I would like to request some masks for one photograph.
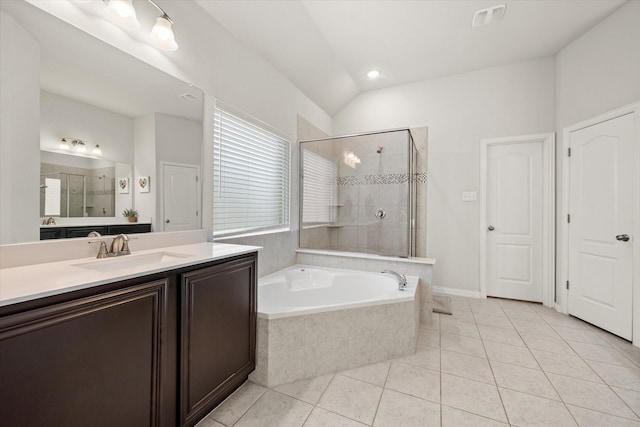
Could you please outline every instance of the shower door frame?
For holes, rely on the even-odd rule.
[[[304,140],[299,140],[298,171],[298,201],[299,205],[298,214],[299,219],[298,234],[298,249],[307,250],[319,250],[339,253],[344,251],[333,249],[322,249],[300,248],[300,239],[303,228],[304,187],[303,168],[303,144],[311,142],[331,141],[341,139],[400,132],[407,132],[407,146],[408,151],[407,160],[408,187],[407,202],[407,256],[395,255],[382,255],[369,252],[360,252],[368,255],[379,256],[386,256],[402,258],[411,258],[415,256],[416,252],[416,233],[415,226],[417,210],[416,201],[416,169],[417,151],[411,130],[410,128],[396,128],[392,129],[351,134]]]

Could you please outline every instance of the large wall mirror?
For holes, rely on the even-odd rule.
[[[198,175],[202,165],[202,135],[203,96],[201,91],[103,42],[26,2],[2,1],[0,5],[4,22],[11,22],[2,33],[11,37],[26,34],[34,40],[29,45],[40,55],[33,65],[39,69],[39,96],[32,102],[38,104],[33,119],[23,118],[26,123],[39,123],[39,158],[24,159],[24,167],[13,164],[11,175],[2,174],[3,188],[11,188],[11,215],[4,212],[0,218],[4,229],[19,229],[15,212],[37,213],[38,221],[33,221],[33,228],[3,239],[0,243],[12,243],[37,240],[43,218],[53,217],[58,224],[69,225],[127,221],[121,214],[124,209],[132,208],[139,211],[141,222],[151,222],[153,231],[172,231],[171,224],[165,217],[167,210],[179,216],[179,209],[190,202],[189,213],[196,218],[187,224],[182,220],[180,229],[201,228],[199,216],[201,195],[199,183],[187,191],[166,187],[162,173],[183,174],[181,168],[189,172],[186,176]],[[23,84],[19,70],[10,70],[2,72],[2,89]],[[5,153],[33,142],[15,140],[15,133],[10,139],[4,131],[0,143]],[[12,55],[26,55],[26,52],[10,52],[3,43],[3,61],[12,61]],[[28,191],[19,192],[21,182],[35,183],[36,178],[39,182],[38,192],[31,191],[32,184],[28,184]],[[176,195],[195,193],[195,200],[173,200],[169,190]],[[147,189],[139,187],[139,181],[145,177],[150,181]],[[13,105],[3,100],[3,108]]]

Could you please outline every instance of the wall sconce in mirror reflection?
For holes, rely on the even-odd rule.
[[[59,148],[70,154],[87,157],[98,158],[102,156],[102,151],[99,145],[95,144],[92,149],[88,148],[88,142],[79,139],[65,138],[60,138]]]
[[[344,163],[348,166],[354,169],[358,166],[357,165],[361,163],[361,161],[357,155],[352,151],[349,151],[344,154]]]
[[[156,22],[151,31],[150,37],[153,44],[157,47],[164,50],[173,51],[178,50],[178,45],[175,40],[175,36],[172,29],[173,21],[165,11],[152,0],[146,0],[161,12],[161,16],[157,18]],[[102,0],[107,6],[108,17],[111,21],[122,28],[129,30],[135,30],[140,29],[141,25],[137,18],[135,9],[132,0]]]

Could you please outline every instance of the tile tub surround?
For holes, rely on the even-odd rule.
[[[410,427],[415,426],[469,427],[492,426],[640,426],[640,349],[628,342],[581,321],[537,304],[492,299],[482,300],[453,297],[454,316],[433,314],[434,320],[429,327],[422,325],[419,336],[418,350],[414,355],[287,384],[270,389],[248,382],[204,419],[198,427],[217,426],[289,426],[293,427],[374,426]],[[507,337],[514,329],[522,342],[502,343],[502,333],[483,334],[481,326],[504,330]],[[274,394],[279,394],[279,405],[270,406],[269,425],[259,419],[265,405],[275,401]],[[584,352],[581,343],[601,346],[598,352]],[[569,369],[579,361],[580,369]],[[475,353],[477,343],[482,351]]]
[[[415,314],[418,300],[382,304],[272,319],[258,317],[257,326],[257,354],[256,369],[250,376],[250,380],[258,384],[269,387],[358,367],[415,353],[417,339],[416,318]]]
[[[426,258],[408,258],[388,257],[358,253],[338,252],[298,249],[297,254],[297,263],[315,266],[333,268],[346,268],[353,270],[371,272],[379,272],[383,270],[392,270],[410,276],[415,276],[419,278],[418,291],[419,304],[418,314],[420,323],[427,325],[432,322],[432,280],[433,268],[436,263],[436,259]]]

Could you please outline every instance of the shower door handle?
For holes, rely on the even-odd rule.
[[[166,224],[170,223],[170,221],[168,218],[166,221],[165,219],[165,223],[168,223]]]

